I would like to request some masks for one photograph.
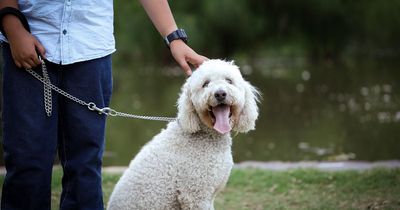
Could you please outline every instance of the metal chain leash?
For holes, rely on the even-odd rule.
[[[108,107],[101,108],[97,107],[95,103],[91,102],[88,103],[64,91],[51,83],[50,78],[49,80],[47,69],[43,60],[39,57],[42,63],[42,67],[43,77],[31,69],[26,69],[27,72],[43,83],[44,87],[44,99],[46,114],[51,117],[52,103],[51,90],[53,90],[67,98],[83,106],[85,106],[92,111],[96,111],[100,114],[104,114],[110,116],[117,116],[129,118],[141,119],[158,121],[162,121],[171,122],[176,120],[176,118],[167,117],[153,116],[148,116],[131,114],[117,111]]]
[[[44,100],[45,110],[48,117],[50,117],[52,112],[52,94],[51,89],[47,84],[46,86],[44,82],[43,88],[44,90]],[[43,80],[47,83],[51,83],[50,79],[48,75],[47,69],[45,64],[41,58],[41,57],[38,58],[41,60],[42,66]]]

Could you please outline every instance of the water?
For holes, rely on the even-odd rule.
[[[235,161],[254,160],[268,161],[273,160],[295,161],[304,160],[383,160],[400,158],[400,102],[398,61],[373,59],[356,61],[351,60],[340,63],[327,62],[311,63],[302,58],[278,58],[272,58],[238,62],[246,79],[259,88],[263,95],[263,99],[260,105],[260,117],[257,123],[257,129],[247,134],[240,134],[234,137],[233,154]],[[178,68],[146,67],[132,65],[128,67],[114,67],[114,93],[112,106],[122,111],[148,115],[176,116],[176,100],[184,79]],[[126,165],[147,141],[165,127],[165,123],[129,119],[109,118],[106,149],[104,160],[106,165]]]
[[[262,92],[263,96],[260,106],[260,116],[255,130],[247,134],[240,134],[234,137],[233,154],[235,161],[254,160],[266,161],[277,160],[290,161],[313,160],[377,160],[400,159],[400,73],[399,69],[400,61],[387,59],[351,59],[338,63],[328,61],[312,63],[301,57],[290,58],[270,57],[238,61],[244,76],[248,80]],[[116,110],[137,114],[174,117],[176,113],[176,102],[184,77],[177,67],[156,67],[143,64],[130,64],[125,61],[123,66],[114,65],[114,93],[111,106]],[[117,118],[108,118],[106,148],[104,156],[104,165],[127,165],[144,144],[165,127],[166,123],[133,119]]]

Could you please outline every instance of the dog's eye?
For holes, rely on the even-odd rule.
[[[233,84],[233,82],[230,78],[226,78],[226,80],[229,84]]]
[[[210,82],[209,80],[208,80],[204,82],[202,86],[203,88],[207,87]]]

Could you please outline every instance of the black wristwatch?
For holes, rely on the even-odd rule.
[[[179,39],[185,42],[186,44],[188,39],[188,38],[186,33],[185,33],[184,29],[179,29],[175,31],[166,36],[164,39],[165,42],[169,49],[170,45],[170,43],[175,40]]]

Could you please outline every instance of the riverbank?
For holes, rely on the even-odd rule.
[[[382,168],[391,169],[400,168],[400,160],[386,160],[384,161],[377,161],[373,162],[363,161],[349,161],[331,162],[309,161],[292,162],[272,161],[265,162],[259,161],[246,161],[239,163],[235,163],[235,168],[242,169],[260,169],[265,170],[280,171],[296,169],[314,169],[324,171],[334,171],[357,170],[355,171],[369,170],[377,168]],[[122,173],[126,168],[126,166],[110,166],[108,167],[104,167],[103,172],[115,174]]]
[[[377,161],[373,162],[363,161],[350,161],[332,162],[310,161],[291,162],[273,161],[264,162],[260,161],[247,161],[236,163],[234,167],[240,169],[257,169],[277,171],[281,171],[295,169],[314,169],[324,171],[335,171],[354,170],[358,171],[375,169],[376,168],[380,168],[393,169],[400,168],[400,160],[387,160],[383,161]],[[127,167],[128,166],[107,166],[103,168],[103,173],[116,174],[122,174]],[[6,171],[5,167],[0,167],[0,175],[5,175]],[[55,168],[59,168],[59,166],[55,166]]]

